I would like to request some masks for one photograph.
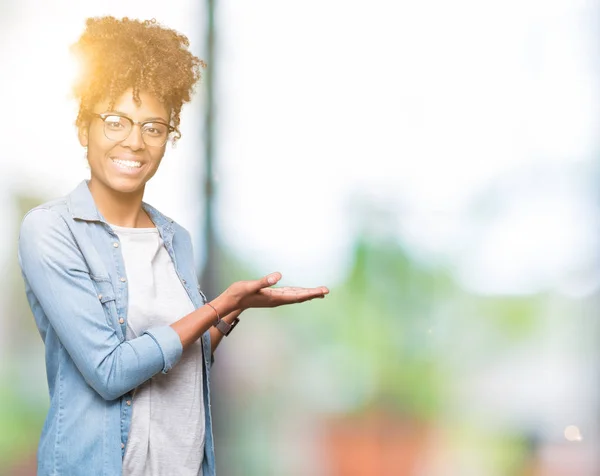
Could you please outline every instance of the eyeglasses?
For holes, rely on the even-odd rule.
[[[124,141],[130,134],[135,124],[140,126],[143,140],[146,145],[154,147],[163,147],[168,140],[169,134],[176,129],[164,122],[156,121],[150,121],[140,122],[134,121],[129,117],[113,113],[105,113],[101,114],[90,112],[92,116],[100,118],[104,123],[104,133],[107,139],[115,141]]]

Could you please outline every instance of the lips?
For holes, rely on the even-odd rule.
[[[130,175],[139,173],[144,166],[144,162],[134,159],[136,158],[109,157],[112,163],[117,171],[123,173]]]
[[[123,159],[113,158],[110,159],[116,164],[120,166],[131,168],[140,168],[142,165],[141,161]]]

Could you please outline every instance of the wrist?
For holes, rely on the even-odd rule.
[[[243,311],[243,310],[238,308],[238,309],[231,312],[225,316],[222,316],[222,320],[223,320],[230,324],[240,317],[240,316]]]
[[[235,304],[228,296],[223,293],[211,301],[210,300],[210,304],[216,309],[218,313],[221,318],[236,310]]]

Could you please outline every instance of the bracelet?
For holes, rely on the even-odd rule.
[[[217,325],[221,320],[221,318],[218,312],[214,306],[208,302],[204,303],[209,306],[215,311],[217,318],[217,319],[214,325]]]

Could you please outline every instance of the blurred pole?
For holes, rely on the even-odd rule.
[[[215,39],[214,16],[215,4],[214,0],[207,0],[206,4],[207,16],[206,44],[205,59],[207,67],[204,72],[204,80],[206,84],[205,117],[205,135],[204,139],[205,147],[205,171],[204,194],[205,218],[204,230],[206,247],[206,257],[201,279],[201,286],[209,301],[215,297],[218,291],[217,250],[214,227],[214,197],[215,189],[213,177],[214,147],[214,86],[215,62]]]
[[[205,2],[207,19],[205,60],[207,64],[204,76],[206,87],[205,114],[205,171],[204,194],[205,218],[204,231],[206,247],[206,257],[201,279],[201,286],[208,300],[215,298],[219,292],[220,280],[218,269],[219,251],[215,235],[214,205],[215,191],[215,185],[213,175],[213,167],[215,159],[215,127],[214,120],[215,98],[215,74],[216,66],[215,43],[215,0],[208,0]],[[220,461],[221,448],[225,447],[228,436],[227,427],[222,423],[227,420],[218,405],[214,405],[212,409],[215,450],[218,465],[223,474],[233,474],[227,460]],[[211,382],[213,399],[224,402],[224,408],[230,407],[230,403],[224,390],[223,379],[226,377],[219,377],[219,372],[213,372]]]

